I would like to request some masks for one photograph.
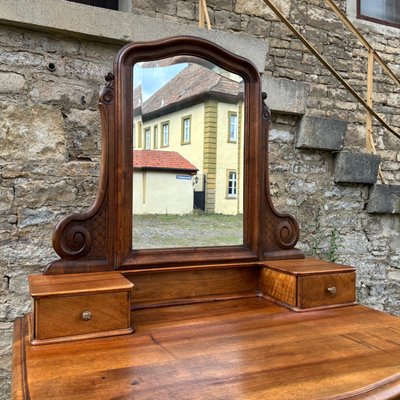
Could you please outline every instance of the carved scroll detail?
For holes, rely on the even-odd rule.
[[[267,125],[269,127],[271,123],[271,113],[269,108],[267,104],[266,105],[267,94],[266,92],[262,92],[262,118],[265,122]]]
[[[101,115],[102,137],[102,153],[100,179],[95,201],[92,207],[87,211],[83,213],[77,213],[69,215],[62,219],[55,229],[53,235],[53,247],[62,260],[58,260],[52,263],[54,265],[59,263],[63,260],[77,260],[86,256],[95,257],[106,257],[107,207],[105,207],[105,195],[107,191],[108,176],[106,167],[108,162],[108,141],[110,125],[110,113],[112,113],[114,98],[114,75],[110,73],[105,76],[106,83],[99,96],[99,107]]]
[[[92,240],[90,233],[85,226],[79,225],[75,222],[71,222],[73,223],[68,224],[63,232],[56,250],[60,257],[69,259],[73,259],[81,257],[85,255],[90,251]]]
[[[110,71],[105,77],[106,83],[100,93],[99,98],[100,103],[106,104],[107,105],[111,103],[114,99],[114,76]]]
[[[281,250],[288,250],[294,248],[299,238],[299,226],[297,221],[291,214],[278,212],[273,205],[271,198],[269,186],[268,172],[265,179],[266,197],[266,221],[265,248],[266,252]],[[267,137],[264,139],[268,142],[268,129],[271,123],[271,115],[270,110],[265,101],[267,98],[267,94],[263,92],[262,95],[262,119],[264,131]],[[266,154],[268,154],[268,143],[266,146],[267,149]]]

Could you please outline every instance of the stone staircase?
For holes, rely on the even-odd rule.
[[[372,154],[358,152],[342,149],[347,128],[347,123],[341,120],[315,117],[304,115],[301,119],[297,132],[295,147],[301,149],[305,149],[323,151],[328,151],[334,153],[334,168],[333,173],[335,184],[346,184],[351,183],[369,185],[369,197],[366,208],[367,213],[380,214],[400,214],[400,185],[390,185],[376,184],[378,175],[380,160],[380,156]]]

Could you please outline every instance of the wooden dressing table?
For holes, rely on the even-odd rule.
[[[276,211],[270,199],[268,173],[268,133],[270,115],[261,93],[259,74],[250,62],[204,40],[188,37],[175,37],[155,42],[130,44],[121,50],[115,61],[114,72],[106,77],[107,83],[100,95],[100,108],[102,123],[102,167],[99,187],[95,203],[88,212],[67,216],[56,226],[52,245],[61,258],[49,264],[43,276],[30,276],[30,287],[34,302],[33,313],[16,320],[14,332],[12,393],[14,399],[166,399],[170,400],[249,399],[400,399],[400,319],[355,304],[355,268],[304,257],[296,247],[300,227],[293,216]],[[179,105],[191,106],[201,97],[209,110],[219,102],[231,105],[239,87],[245,98],[237,103],[237,119],[243,128],[243,134],[238,136],[235,149],[244,148],[238,159],[235,192],[242,188],[243,236],[241,244],[191,247],[137,248],[131,232],[136,228],[131,204],[136,188],[132,183],[133,131],[138,108],[134,91],[134,66],[189,65],[196,62],[207,69],[200,79],[212,71],[221,75],[207,95],[182,90],[179,100],[161,106],[176,113]],[[218,173],[209,159],[218,153],[205,151],[203,170],[207,175],[208,193],[217,192]],[[205,148],[218,140],[214,118],[204,118]],[[146,115],[160,116],[160,109]],[[206,84],[198,81],[191,90]],[[143,102],[142,121],[146,122]],[[232,184],[227,193],[232,194]]]

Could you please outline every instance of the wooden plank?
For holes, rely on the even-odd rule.
[[[290,312],[259,298],[254,298],[187,306],[145,310],[135,314],[141,332],[133,335],[35,347],[26,345],[26,361],[30,393],[33,399],[61,398],[65,400],[117,399],[158,400],[176,399],[205,400],[237,399],[246,400],[294,400],[359,398],[380,400],[400,397],[400,319],[359,306],[299,314]]]
[[[374,60],[373,51],[369,49],[368,54],[367,77],[367,102],[368,106],[372,108],[373,86],[373,66]],[[366,149],[368,153],[376,153],[373,137],[372,128],[372,114],[367,111],[366,116]]]
[[[29,390],[27,382],[26,359],[26,353],[25,340],[27,335],[25,331],[26,326],[26,322],[24,318],[17,318],[14,323],[13,343],[12,362],[12,374],[11,391],[13,400],[26,400],[30,399]]]
[[[356,271],[354,267],[333,263],[321,260],[314,258],[309,257],[303,259],[281,260],[275,260],[262,262],[262,265],[264,265],[275,270],[285,272],[296,276],[301,275],[328,274],[342,272],[351,272]]]
[[[199,0],[198,8],[199,10],[199,26],[200,28],[204,28],[204,10],[202,4],[202,0]]]
[[[191,298],[201,296],[253,291],[255,293],[258,283],[259,269],[250,267],[248,268],[233,268],[201,270],[178,271],[170,272],[166,271],[158,273],[144,273],[135,275],[130,278],[135,284],[132,294],[132,303],[155,302],[165,300],[173,300],[183,298]]]
[[[111,291],[126,291],[132,288],[133,284],[119,273],[120,272],[106,272],[78,274],[52,275],[29,275],[29,281],[30,293],[32,297],[55,296],[60,296],[72,294],[99,293]]]
[[[206,21],[208,30],[212,29],[211,28],[211,24],[210,21],[207,7],[206,2],[206,0],[201,0],[203,9],[204,10],[204,14]]]

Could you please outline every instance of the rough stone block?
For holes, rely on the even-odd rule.
[[[381,214],[385,213],[396,214],[400,214],[400,185],[374,185],[370,190],[368,203],[367,204],[367,211],[370,213],[377,213]]]
[[[16,73],[0,72],[0,93],[18,93],[22,92],[25,88],[25,78],[21,75]]]
[[[243,13],[257,16],[268,19],[277,18],[272,10],[268,6],[268,5],[261,2],[257,0],[237,0],[235,10],[238,13]],[[291,2],[283,0],[279,0],[274,4],[282,11],[285,16],[289,14]]]
[[[90,7],[90,12],[87,12],[87,6],[67,1],[58,2],[55,8],[53,0],[31,0],[27,2],[23,0],[1,0],[0,19],[3,24],[9,24],[13,25],[17,22],[31,28],[38,29],[42,32],[48,31],[66,34],[71,33],[75,36],[80,35],[91,38],[95,37],[96,41],[115,42],[122,44],[133,41],[142,41],[153,40],[178,35],[190,35],[205,38],[235,53],[251,60],[256,66],[260,72],[264,71],[266,57],[268,46],[266,42],[249,36],[239,35],[220,31],[203,29],[191,25],[187,25],[159,18],[153,18],[134,14],[108,10],[97,7]],[[176,1],[157,2],[160,11],[170,15],[176,13]],[[20,53],[14,63],[32,65],[34,60],[24,60]],[[141,5],[147,3],[147,8],[153,10],[152,6],[153,2],[140,1]],[[36,64],[41,64],[42,60],[36,60]],[[99,21],[107,21],[107,23],[99,23]],[[69,18],[62,18],[67,14]]]
[[[195,19],[195,8],[194,4],[182,1],[178,1],[177,4],[177,16],[181,18],[184,18],[192,20]]]
[[[43,207],[38,209],[22,208],[18,210],[18,228],[22,228],[34,225],[42,225],[48,223],[50,224],[54,222],[55,213],[47,207]]]
[[[270,77],[263,77],[262,82],[263,91],[264,91],[268,94],[267,103],[271,110],[272,111],[294,114],[304,114],[306,105],[306,96],[309,90],[309,85],[289,80]]]
[[[347,122],[340,120],[315,117],[308,116],[304,116],[301,120],[297,134],[296,148],[312,149],[336,151],[342,150],[347,127]]]
[[[15,181],[15,204],[30,207],[35,207],[52,204],[59,205],[73,203],[76,199],[76,192],[77,190],[70,185],[64,180],[58,180],[58,178],[51,179],[50,177],[45,180],[41,180],[28,178],[17,178]]]
[[[10,160],[36,160],[40,158],[43,160],[64,160],[66,156],[64,132],[64,122],[60,112],[49,107],[10,104],[5,106],[0,106],[0,161],[10,162]]]
[[[95,105],[95,98],[93,88],[76,84],[72,79],[61,79],[51,81],[39,80],[33,83],[32,88],[29,93],[32,98],[39,99],[50,104],[59,103],[73,107],[82,107],[87,103]],[[98,75],[99,77],[104,76],[104,74]]]
[[[14,198],[13,188],[4,188],[0,187],[0,214],[8,212],[11,210]]]
[[[248,25],[248,33],[251,35],[256,36],[267,37],[269,34],[270,25],[271,23],[270,22],[258,17],[252,17]]]
[[[378,170],[380,162],[380,157],[379,155],[351,152],[341,152],[337,154],[335,161],[334,177],[335,183],[354,183],[373,184],[377,181]]]

